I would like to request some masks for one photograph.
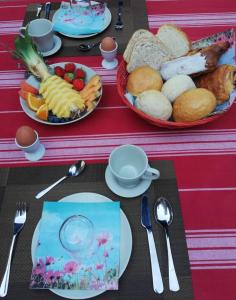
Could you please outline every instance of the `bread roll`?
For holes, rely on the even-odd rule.
[[[162,79],[159,73],[159,72],[148,66],[141,66],[143,67],[138,67],[131,72],[128,77],[127,82],[127,88],[128,92],[135,96],[136,96],[146,90],[152,89],[157,90],[161,90],[163,83]]]
[[[175,121],[180,122],[191,122],[202,119],[212,112],[215,108],[216,104],[216,99],[213,93],[206,89],[202,88],[195,88],[197,89],[192,89],[185,92],[178,97],[175,101],[173,105],[173,117]]]
[[[169,101],[161,92],[154,90],[147,90],[149,91],[145,91],[138,96],[135,103],[136,107],[145,113],[153,117],[163,120],[168,120],[170,117],[172,113],[172,107]]]
[[[162,87],[161,92],[168,98],[170,102],[174,102],[175,99],[184,92],[188,90],[196,87],[193,81],[189,76],[185,75],[177,75],[166,81]]]
[[[186,33],[181,30],[180,28],[175,25],[171,24],[163,24],[159,29],[156,35],[161,41],[170,51],[173,58],[177,58],[187,54],[190,51],[191,47],[191,42]]]

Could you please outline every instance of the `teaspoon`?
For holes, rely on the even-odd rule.
[[[155,204],[154,211],[155,218],[157,222],[158,222],[162,225],[165,230],[167,246],[168,256],[168,261],[169,281],[169,287],[171,291],[177,291],[180,289],[174,265],[171,249],[169,237],[169,232],[168,228],[171,223],[172,223],[173,219],[173,210],[168,200],[163,197],[159,197],[161,198],[158,198]]]
[[[85,52],[89,51],[96,46],[100,44],[100,40],[99,42],[88,44],[79,44],[78,48],[80,52],[81,51]]]
[[[71,166],[70,167],[66,175],[61,178],[53,184],[49,186],[49,187],[38,193],[35,197],[37,199],[41,198],[44,195],[54,187],[67,178],[72,177],[78,176],[84,170],[85,166],[86,166],[84,161],[78,161],[78,162]]]

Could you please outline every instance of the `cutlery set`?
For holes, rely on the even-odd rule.
[[[168,257],[168,262],[169,284],[169,289],[172,291],[179,291],[180,289],[178,279],[175,270],[170,244],[168,226],[172,223],[173,217],[173,211],[171,206],[167,199],[161,197],[156,200],[154,210],[155,220],[162,225],[165,231],[167,247]],[[148,198],[145,194],[142,198],[141,207],[141,222],[142,226],[146,229],[148,237],[149,250],[150,254],[152,275],[153,287],[155,293],[161,294],[164,290],[163,282],[159,262],[152,230],[152,227],[148,202]]]

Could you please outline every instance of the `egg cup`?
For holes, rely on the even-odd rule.
[[[36,139],[33,144],[32,144],[28,146],[22,146],[18,144],[16,139],[15,138],[15,143],[17,147],[23,151],[24,151],[25,157],[27,160],[32,161],[37,161],[43,157],[45,153],[45,149],[44,145],[41,144],[39,140],[38,134],[35,130],[36,138]]]
[[[117,42],[115,40],[115,44],[116,46],[113,50],[109,51],[104,51],[101,47],[101,43],[99,46],[100,52],[101,50],[101,55],[103,56],[102,65],[105,69],[114,69],[116,68],[118,64],[118,60],[116,59],[118,46]]]

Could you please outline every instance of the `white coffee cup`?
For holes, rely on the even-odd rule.
[[[24,151],[25,157],[27,159],[31,161],[37,161],[42,158],[45,153],[45,149],[44,145],[41,144],[39,140],[38,134],[35,130],[36,138],[34,142],[34,143],[28,146],[23,146],[19,145],[16,139],[15,138],[15,143],[17,147],[23,151]]]
[[[29,35],[32,39],[33,41],[36,45],[39,52],[47,52],[51,50],[54,46],[54,40],[53,35],[54,37],[53,29],[53,25],[51,21],[47,19],[39,18],[41,19],[36,19],[31,21],[26,27],[21,27],[20,30],[21,33],[24,34],[24,31],[27,30]]]
[[[160,172],[156,169],[150,167],[148,163],[148,159],[146,154],[143,149],[137,146],[126,144],[128,145],[123,145],[114,149],[109,156],[109,160],[108,165],[111,172],[114,177],[121,186],[125,187],[130,188],[134,187],[139,184],[141,180],[145,179],[154,180],[160,178]]]

